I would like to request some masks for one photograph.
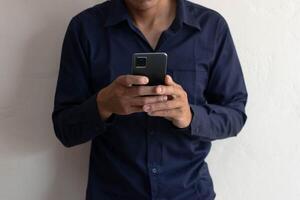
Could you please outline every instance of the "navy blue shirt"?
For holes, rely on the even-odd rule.
[[[91,148],[89,174],[86,199],[91,200],[112,200],[116,199],[129,200],[137,199],[174,200],[211,200],[216,196],[212,180],[205,159],[210,150],[212,141],[235,136],[239,133],[246,121],[245,107],[247,100],[247,93],[242,71],[240,64],[228,26],[223,17],[215,11],[184,0],[177,0],[176,18],[168,29],[163,32],[155,49],[151,47],[140,30],[133,23],[125,4],[122,0],[112,0],[97,5],[83,11],[72,18],[67,29],[63,44],[52,119],[56,136],[66,147],[70,147],[92,141]],[[187,93],[190,106],[193,116],[191,124],[186,128],[178,128],[165,118],[149,116],[144,112],[122,115],[113,114],[105,122],[101,119],[97,109],[96,96],[97,92],[108,85],[119,76],[125,74],[130,74],[132,54],[136,52],[161,52],[168,53],[168,65],[167,71],[177,83],[181,84]]]

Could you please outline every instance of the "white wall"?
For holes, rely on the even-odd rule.
[[[214,179],[218,200],[280,200],[284,199],[293,200],[300,199],[300,95],[299,65],[300,61],[300,0],[230,0],[226,1],[208,0],[196,1],[215,9],[224,15],[230,25],[243,68],[249,94],[249,99],[247,107],[248,122],[238,137],[221,141],[214,142],[212,151],[208,159],[211,173]],[[94,0],[28,0],[10,1],[0,0],[0,138],[0,200],[7,200],[63,200],[83,200],[86,185],[89,148],[88,144],[70,149],[63,148],[54,135],[51,122],[51,114],[59,61],[61,46],[66,27],[71,17],[80,11],[98,2]]]

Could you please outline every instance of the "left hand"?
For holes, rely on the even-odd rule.
[[[170,75],[166,75],[165,80],[165,85],[160,85],[161,89],[158,95],[168,95],[168,99],[167,101],[149,104],[145,104],[142,109],[151,116],[157,116],[164,117],[172,122],[176,127],[181,128],[185,128],[189,126],[191,122],[192,118],[192,114],[190,108],[186,91],[183,89],[181,85],[173,81],[172,77]]]

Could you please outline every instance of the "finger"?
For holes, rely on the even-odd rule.
[[[142,106],[130,106],[129,111],[128,115],[129,114],[130,114],[138,112],[144,112]]]
[[[169,120],[172,119],[178,118],[176,117],[180,115],[180,109],[178,108],[175,109],[163,110],[161,110],[152,112],[148,112],[148,115],[152,116],[156,116],[168,118]]]
[[[167,74],[165,77],[165,83],[166,85],[170,85],[177,86],[178,84],[173,80],[171,76]]]
[[[127,87],[132,85],[133,84],[139,85],[143,85],[147,84],[149,80],[148,77],[144,76],[136,75],[122,75],[118,77],[116,81],[120,84],[124,86],[128,86]]]
[[[157,103],[149,104],[144,105],[143,108],[145,112],[152,112],[162,110],[167,110],[171,109],[180,108],[182,106],[180,101],[176,100],[171,100],[169,101],[161,102]]]
[[[157,86],[133,86],[129,88],[127,88],[126,93],[126,95],[134,97],[140,96],[151,95],[158,95],[157,88]]]
[[[182,88],[173,85],[169,86],[163,85],[159,85],[157,86],[133,86],[127,89],[126,94],[126,95],[131,96],[135,96],[152,95],[164,95],[181,96],[182,92]]]
[[[181,91],[182,89],[174,85],[168,85],[170,86],[163,85],[159,85],[158,87],[157,85],[156,93],[157,91],[156,95],[164,95],[181,96],[182,91]]]
[[[146,104],[152,104],[154,103],[166,101],[169,98],[165,95],[160,95],[162,96],[148,96],[144,97],[140,96],[138,97],[134,97],[131,102],[132,104],[133,105],[138,106],[136,105],[142,106]]]
[[[166,75],[165,80],[165,84],[167,85],[171,85],[176,86],[181,88],[181,85],[179,83],[175,82],[173,78],[169,75]]]

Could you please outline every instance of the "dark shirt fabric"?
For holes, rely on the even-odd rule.
[[[177,0],[176,18],[168,29],[163,32],[155,49],[151,47],[139,29],[134,25],[124,2],[120,0],[112,0],[94,6],[83,11],[72,18],[67,29],[63,43],[60,66],[52,116],[54,130],[57,137],[66,147],[70,147],[91,141],[91,147],[88,182],[86,194],[86,199],[91,200],[120,200],[148,199],[163,200],[209,200],[214,199],[216,195],[208,167],[205,159],[210,150],[212,141],[235,136],[239,133],[246,121],[245,108],[248,96],[240,64],[228,26],[224,18],[217,12],[185,0]],[[145,112],[134,113],[129,115],[120,115],[114,114],[105,121],[101,119],[97,109],[96,98],[97,92],[108,85],[118,76],[124,74],[130,74],[132,54],[137,52],[166,52],[168,56],[167,73],[186,90],[193,117],[191,124],[186,128],[178,128],[165,118],[148,116]]]

